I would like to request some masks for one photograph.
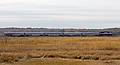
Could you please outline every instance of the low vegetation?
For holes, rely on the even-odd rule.
[[[89,63],[88,61],[92,61],[90,63],[93,63],[93,61],[99,62],[100,62],[100,65],[105,65],[111,63],[110,61],[117,61],[117,64],[119,64],[120,60],[120,37],[1,37],[0,40],[0,63],[13,63],[17,62],[19,63],[23,62],[27,63],[27,61],[29,62],[28,64],[32,62],[36,62],[30,65],[35,65],[37,62],[38,64],[43,65],[48,65],[46,64],[41,64],[36,60],[34,61],[33,59],[39,59],[39,61],[42,61],[43,59],[43,63],[47,58],[48,63],[49,61],[55,63],[53,65],[56,65],[56,62],[57,63],[61,63],[57,65],[61,65],[62,62],[63,63],[65,63],[61,60],[65,59],[69,59],[70,61],[66,61],[66,62],[71,63],[71,59],[72,60],[76,60],[73,62],[82,63],[88,63],[86,64],[80,64],[83,65],[89,65]],[[48,59],[60,59],[60,61],[54,61],[56,60],[51,61]],[[98,64],[93,64],[96,65]],[[114,63],[112,64],[114,65]],[[24,63],[23,65],[25,65]],[[77,60],[79,61],[76,61]]]

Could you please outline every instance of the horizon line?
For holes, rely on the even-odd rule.
[[[1,28],[27,28],[25,29],[29,28],[33,29],[31,28],[39,28],[43,29],[41,28],[46,29],[107,29],[116,28],[120,28],[120,27],[112,27],[100,28],[78,28],[74,27],[76,28],[72,27],[67,27],[63,28],[57,27],[0,27]]]

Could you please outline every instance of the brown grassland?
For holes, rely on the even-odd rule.
[[[0,65],[120,65],[120,37],[1,37],[0,40]]]

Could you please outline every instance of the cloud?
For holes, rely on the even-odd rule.
[[[3,26],[38,26],[53,27],[59,27],[57,26],[64,27],[80,27],[84,27],[84,24],[87,27],[103,27],[118,26],[120,19],[120,7],[119,0],[0,0],[0,23],[5,25],[0,25]],[[9,23],[3,23],[5,22],[11,22]],[[24,22],[26,24],[21,24]],[[28,24],[26,23],[31,22]],[[101,24],[100,26],[98,25]],[[39,25],[37,25],[38,23]],[[93,22],[94,21],[96,22]],[[49,24],[51,25],[48,25]]]

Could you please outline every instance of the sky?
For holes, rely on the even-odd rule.
[[[32,27],[45,28],[43,27],[50,28],[88,28],[86,29],[95,28],[105,28],[120,27],[120,0],[0,0],[0,27]]]

